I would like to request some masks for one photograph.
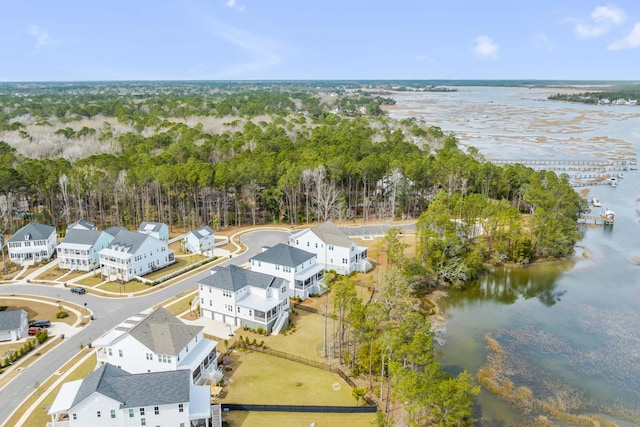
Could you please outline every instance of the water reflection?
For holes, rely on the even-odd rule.
[[[559,277],[574,265],[574,261],[562,261],[519,268],[496,267],[488,274],[469,286],[462,292],[457,293],[449,302],[449,306],[459,308],[473,302],[484,301],[492,301],[505,304],[512,304],[521,299],[537,298],[541,303],[548,307],[556,304],[566,292],[566,290],[558,290],[557,285]]]

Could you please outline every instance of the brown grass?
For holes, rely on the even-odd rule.
[[[331,427],[335,426],[348,427],[371,427],[372,423],[375,419],[375,414],[344,414],[322,413],[291,413],[257,412],[231,411],[223,416],[223,420],[229,423],[230,427],[248,426],[246,427],[263,426],[296,427],[303,426],[310,426],[313,422],[316,427]]]

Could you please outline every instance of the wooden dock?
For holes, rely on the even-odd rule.
[[[578,223],[588,224],[592,225],[596,225],[613,226],[615,221],[615,214],[604,214],[600,215],[581,215],[578,219]]]

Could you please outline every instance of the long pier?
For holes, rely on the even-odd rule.
[[[608,211],[601,215],[581,215],[578,219],[578,223],[596,225],[613,226],[615,222],[615,215],[612,211]]]

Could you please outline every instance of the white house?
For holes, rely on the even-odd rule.
[[[28,330],[28,316],[26,311],[20,309],[18,310],[10,310],[0,311],[0,341],[16,341],[27,336]]]
[[[152,222],[148,222],[144,221],[146,222],[142,222],[138,229],[138,233],[146,234],[164,242],[168,242],[169,238],[168,226],[164,223]]]
[[[268,333],[272,332],[276,334],[287,324],[290,309],[289,300],[289,288],[286,280],[275,276],[248,270],[234,265],[213,267],[210,275],[199,281],[200,316],[206,318],[223,322],[229,325],[248,327],[254,329],[262,328]]]
[[[189,370],[133,374],[106,363],[82,379],[63,384],[48,412],[52,420],[46,426],[71,427],[114,427],[147,426],[176,427],[209,426],[212,413],[210,403],[210,387],[191,385]],[[69,421],[59,421],[67,416]]]
[[[138,276],[142,276],[171,264],[175,261],[173,250],[169,249],[166,241],[161,241],[148,235],[121,229],[115,236],[108,247],[99,251],[101,274],[107,281],[122,281],[127,282]]]
[[[163,308],[159,308],[147,315],[133,316],[97,340],[92,343],[96,350],[98,364],[111,364],[132,373],[171,371],[184,369],[189,370],[193,384],[201,384],[208,380],[218,381],[223,377],[217,366],[217,342],[203,337],[203,326],[187,325]]]
[[[213,230],[208,226],[204,226],[189,232],[183,239],[185,250],[193,253],[202,254],[213,249],[215,245]]]
[[[92,222],[81,219],[67,226],[67,232],[70,230],[96,230],[95,224]]]
[[[300,249],[312,252],[316,254],[318,263],[324,265],[325,270],[333,270],[342,275],[347,275],[353,272],[365,272],[371,269],[372,266],[368,259],[368,248],[356,245],[342,230],[330,222],[325,222],[314,227],[297,232],[289,237],[289,244]]]
[[[57,236],[55,227],[36,223],[30,223],[18,230],[8,241],[8,250],[10,261],[22,265],[31,265],[44,260],[48,260],[53,255],[57,242]]]
[[[99,251],[107,247],[114,237],[106,232],[102,231],[74,228],[68,230],[64,239],[56,248],[59,265],[59,268],[75,271],[90,271],[96,269],[100,264],[99,255]]]
[[[311,294],[320,294],[324,292],[322,288],[324,279],[324,270],[322,265],[318,264],[316,254],[309,252],[282,243],[267,249],[250,259],[251,270],[283,278],[288,282],[290,292],[292,296],[304,299],[308,298]]]

